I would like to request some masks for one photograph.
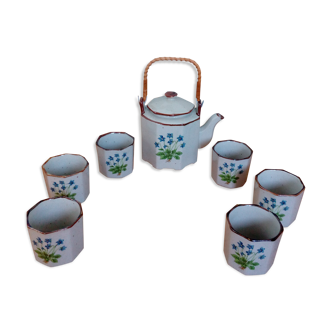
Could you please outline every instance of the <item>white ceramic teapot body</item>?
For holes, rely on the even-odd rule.
[[[218,113],[211,116],[204,126],[200,127],[200,115],[203,104],[200,99],[200,89],[201,75],[199,66],[193,60],[182,58],[158,58],[151,61],[147,66],[144,73],[143,96],[139,101],[141,112],[142,150],[142,158],[153,166],[158,169],[166,168],[180,170],[186,166],[195,163],[197,160],[198,149],[204,147],[211,141],[215,125],[224,118]],[[196,96],[197,100],[197,106],[177,96],[176,92],[166,92],[164,96],[151,100],[149,104],[145,105],[147,93],[147,71],[151,64],[161,60],[166,60],[185,61],[193,63],[196,67],[198,72],[198,76]]]

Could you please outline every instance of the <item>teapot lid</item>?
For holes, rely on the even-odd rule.
[[[164,96],[152,99],[147,106],[152,112],[158,115],[171,116],[177,116],[187,114],[191,112],[194,109],[195,105],[177,96],[177,92],[172,92],[168,91],[170,92],[166,92]]]

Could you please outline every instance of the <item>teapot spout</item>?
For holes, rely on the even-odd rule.
[[[200,127],[199,138],[199,148],[202,148],[209,144],[212,138],[215,126],[219,122],[224,118],[221,114],[217,113],[210,117],[204,125]]]

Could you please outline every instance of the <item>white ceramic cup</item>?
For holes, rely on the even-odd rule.
[[[33,250],[37,261],[47,266],[52,267],[69,263],[73,261],[83,249],[83,211],[80,203],[74,200],[64,197],[59,198],[51,198],[40,201],[27,212],[27,226]]]
[[[304,193],[305,187],[301,179],[297,176],[284,170],[278,169],[266,169],[256,175],[255,179],[253,203],[258,205],[276,214],[279,218],[283,226],[286,227],[290,225],[296,218],[301,202]]]
[[[134,137],[124,132],[112,132],[101,135],[96,142],[97,154],[98,154],[99,170],[103,175],[109,178],[121,178],[125,177],[133,172],[134,164]]]
[[[77,200],[81,203],[85,201],[88,196],[90,191],[89,184],[89,163],[83,156],[75,154],[63,154],[49,158],[42,166],[43,173],[49,197],[66,197]]]
[[[264,274],[270,269],[273,264],[283,231],[283,227],[276,215],[256,205],[236,205],[226,214],[226,218],[224,244],[224,252],[227,263],[236,270],[246,275],[255,275]]]
[[[232,140],[225,140],[223,141],[219,141],[212,147],[212,160],[211,175],[216,184],[228,188],[235,188],[242,187],[246,183],[248,175],[253,152],[251,148],[244,143]]]

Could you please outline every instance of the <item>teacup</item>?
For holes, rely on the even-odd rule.
[[[227,263],[236,270],[246,275],[255,275],[264,274],[270,269],[273,264],[283,231],[283,227],[276,215],[256,205],[236,205],[226,214],[226,218],[224,244],[224,252]]]
[[[42,166],[43,173],[49,197],[66,197],[77,200],[81,203],[85,201],[88,196],[90,191],[89,186],[89,163],[83,156],[75,154],[61,154],[63,155],[54,156],[48,159]]]
[[[278,169],[266,169],[256,175],[255,179],[253,203],[258,204],[262,207],[276,214],[284,227],[289,226],[296,218],[301,202],[304,193],[305,187],[301,179],[297,176],[284,170]]]
[[[132,173],[134,165],[134,137],[124,132],[111,132],[100,136],[96,142],[97,154],[98,154],[99,170],[104,176],[111,178],[122,178]]]
[[[47,266],[52,267],[69,263],[73,261],[83,249],[83,213],[81,205],[78,201],[63,197],[58,198],[51,198],[40,201],[27,212],[27,226],[33,250],[37,261]]]
[[[253,151],[247,144],[232,140],[226,140],[222,141],[218,141],[212,148],[212,160],[211,175],[216,184],[228,188],[237,188],[242,186],[246,183],[249,171]]]

